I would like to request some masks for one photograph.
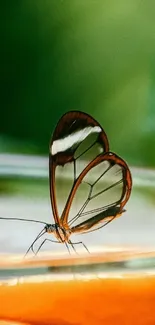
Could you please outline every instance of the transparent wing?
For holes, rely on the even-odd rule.
[[[50,192],[52,208],[55,222],[59,224],[64,221],[64,215],[69,208],[68,201],[75,191],[74,185],[75,185],[81,173],[92,160],[102,153],[109,151],[109,143],[106,135],[99,123],[90,116],[84,113],[76,111],[65,113],[65,115],[59,121],[52,138],[50,144],[49,166],[50,182]]]
[[[100,155],[89,164],[80,175],[74,185],[73,190],[68,200],[67,208],[62,215],[62,219],[64,226],[68,225],[72,232],[84,232],[96,227],[99,228],[123,212],[123,208],[130,196],[132,183],[130,171],[126,163],[114,153],[108,153]]]

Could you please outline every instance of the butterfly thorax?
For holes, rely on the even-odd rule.
[[[67,242],[69,238],[71,233],[70,232],[70,231],[65,229],[61,227],[57,224],[48,224],[47,223],[46,228],[47,233],[53,233],[58,240],[59,242],[64,243],[62,242]]]

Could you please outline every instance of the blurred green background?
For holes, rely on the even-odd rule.
[[[1,5],[1,72],[2,83],[1,88],[1,115],[0,152],[33,153],[47,155],[49,139],[57,121],[63,113],[69,110],[81,110],[91,114],[100,121],[108,136],[112,149],[133,165],[155,167],[154,145],[155,141],[155,16],[155,2],[150,0],[141,1],[137,0],[124,1],[90,0],[33,0],[19,1],[4,1]]]

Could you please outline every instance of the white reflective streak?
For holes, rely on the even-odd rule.
[[[54,141],[51,148],[51,154],[54,155],[60,152],[63,152],[71,148],[74,144],[82,142],[87,136],[93,133],[99,133],[103,130],[98,126],[92,127],[89,126],[79,131],[73,133],[64,138]]]
[[[28,155],[23,155],[8,153],[0,153],[0,176],[15,177],[13,176],[29,177],[38,179],[39,178],[43,178],[48,179],[48,157],[44,157]],[[155,169],[151,169],[134,167],[130,167],[133,179],[133,183],[134,187],[151,187],[155,188]],[[70,167],[67,172],[60,174],[61,179],[71,179]],[[92,181],[96,179],[96,174],[92,175]]]

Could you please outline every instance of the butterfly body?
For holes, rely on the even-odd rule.
[[[58,242],[62,243],[67,242],[68,242],[69,238],[69,237],[71,234],[71,232],[63,227],[59,226],[61,225],[55,224],[49,224],[44,227],[46,228],[44,228],[47,233],[51,234],[51,233],[57,238]]]

